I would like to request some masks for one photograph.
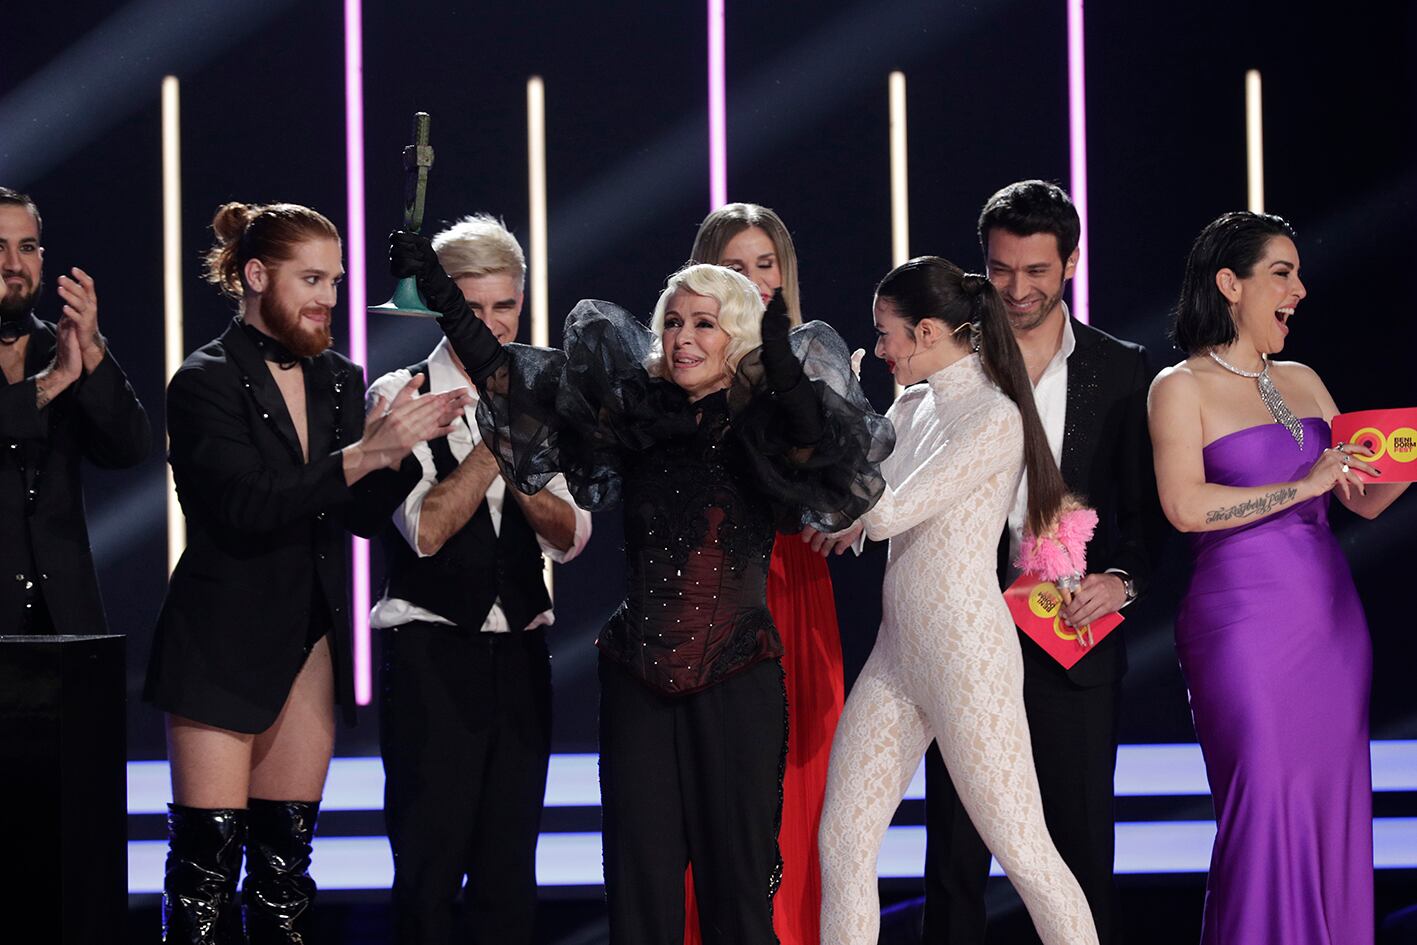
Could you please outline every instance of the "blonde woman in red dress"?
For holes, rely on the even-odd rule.
[[[821,883],[817,843],[831,743],[844,701],[843,662],[832,584],[824,555],[848,548],[856,532],[831,542],[814,534],[815,546],[796,535],[778,534],[772,554],[767,586],[767,604],[783,642],[789,728],[779,845],[783,862],[782,882],[774,901],[774,929],[782,945],[817,945],[819,938]],[[691,254],[691,262],[718,264],[741,272],[756,286],[766,303],[780,287],[792,326],[802,324],[796,253],[789,232],[774,210],[754,204],[732,203],[710,213],[700,225]],[[686,877],[686,914],[685,945],[698,945],[702,941],[690,872]]]

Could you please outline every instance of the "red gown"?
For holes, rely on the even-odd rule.
[[[843,662],[831,578],[824,558],[794,535],[779,535],[774,545],[767,585],[767,604],[782,639],[789,722],[788,752],[783,783],[783,805],[779,844],[783,861],[783,879],[774,901],[774,928],[782,945],[819,945],[821,886],[817,833],[823,803],[831,742],[844,702]],[[686,945],[699,945],[701,938],[690,870],[686,872]]]

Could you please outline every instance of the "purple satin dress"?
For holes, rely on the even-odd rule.
[[[1191,535],[1195,572],[1176,622],[1176,640],[1219,823],[1207,884],[1202,941],[1208,945],[1370,945],[1374,939],[1372,808],[1368,721],[1372,655],[1367,625],[1348,565],[1329,526],[1327,494],[1241,527]],[[1329,426],[1320,418],[1305,418],[1302,451],[1282,425],[1275,423],[1243,429],[1212,442],[1203,449],[1206,481],[1231,486],[1254,486],[1300,479],[1331,440]]]

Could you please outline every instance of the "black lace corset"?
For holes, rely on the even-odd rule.
[[[662,442],[628,458],[623,471],[628,586],[625,602],[602,631],[597,645],[651,686],[665,693],[680,694],[698,691],[761,660],[781,656],[781,644],[765,604],[766,576],[774,539],[774,510],[753,481],[737,439],[727,435],[728,418],[724,396],[716,393],[698,403],[703,416],[695,433]]]

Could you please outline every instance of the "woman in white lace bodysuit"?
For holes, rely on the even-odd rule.
[[[1022,661],[1016,631],[997,585],[996,550],[1021,475],[1027,468],[1029,487],[1028,527],[1041,534],[1057,514],[1066,492],[1034,407],[1028,378],[997,294],[983,276],[968,275],[939,257],[920,257],[892,270],[878,287],[875,308],[877,352],[902,385],[926,381],[904,392],[888,413],[897,430],[897,448],[883,466],[888,489],[863,520],[868,538],[891,539],[883,589],[883,619],[874,648],[848,699],[833,742],[820,841],[823,878],[822,945],[868,945],[877,941],[880,914],[875,867],[884,833],[931,740],[937,740],[958,793],[976,828],[1018,890],[1045,945],[1088,945],[1098,940],[1085,896],[1046,832],[1022,695]]]

